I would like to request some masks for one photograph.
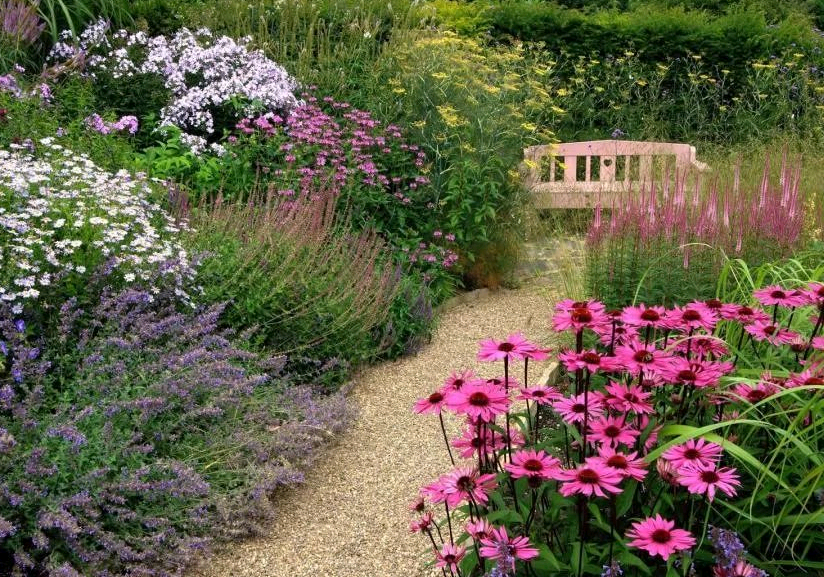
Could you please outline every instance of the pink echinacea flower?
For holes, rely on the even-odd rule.
[[[652,556],[659,555],[666,561],[671,555],[677,551],[689,549],[695,545],[695,539],[688,531],[674,528],[674,522],[664,519],[659,515],[634,523],[625,536],[629,539],[633,539],[627,545],[645,550]]]

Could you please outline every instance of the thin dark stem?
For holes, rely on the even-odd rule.
[[[450,540],[453,544],[454,543],[454,539],[451,521],[451,517],[448,504],[445,500],[444,504],[446,512],[447,520],[449,531]]]
[[[451,463],[454,468],[455,462],[447,436],[444,423],[443,416],[441,412],[439,412],[438,415],[443,436],[449,455]]]
[[[506,423],[506,443],[507,453],[510,463],[512,456],[511,445],[510,422],[510,412],[508,407],[505,415]],[[508,399],[509,389],[509,384],[508,377],[509,369],[508,365],[509,357],[508,355],[504,357],[504,379],[505,389]]]
[[[524,533],[528,534],[531,524],[534,519],[535,514],[537,506],[537,489],[532,488],[532,498],[530,510],[528,514],[527,519],[525,524]]]

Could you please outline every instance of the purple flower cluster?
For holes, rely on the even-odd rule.
[[[26,0],[0,0],[0,15],[2,15],[2,26],[0,26],[0,36],[6,36],[11,39],[13,43],[33,44],[38,39],[45,28],[45,23],[40,20],[38,13],[39,0],[32,1]]]
[[[131,136],[137,133],[139,126],[137,118],[132,115],[128,115],[121,117],[118,121],[112,122],[105,121],[96,113],[85,118],[84,122],[88,128],[96,131],[101,134],[105,135],[114,132],[128,131]]]

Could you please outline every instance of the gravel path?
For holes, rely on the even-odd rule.
[[[408,506],[421,486],[450,469],[436,417],[414,415],[411,408],[415,400],[432,392],[455,369],[472,368],[484,376],[497,376],[500,364],[482,365],[475,361],[478,340],[489,337],[502,338],[518,329],[535,342],[546,344],[549,338],[548,319],[553,300],[545,284],[531,284],[517,290],[500,290],[443,312],[434,340],[417,355],[367,369],[357,378],[351,397],[359,411],[355,424],[331,446],[326,448],[306,477],[306,482],[277,496],[280,515],[269,536],[234,544],[189,574],[193,577],[353,577],[357,575],[388,577],[416,577],[430,574],[424,567],[426,544],[420,535],[410,535]],[[542,366],[537,366],[529,372],[532,379],[540,377]],[[446,424],[455,435],[459,432],[457,420]]]

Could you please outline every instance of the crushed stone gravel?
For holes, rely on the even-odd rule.
[[[471,368],[485,377],[500,376],[501,363],[488,364],[476,362],[479,339],[500,338],[520,330],[532,341],[545,345],[552,341],[548,319],[557,296],[545,280],[541,283],[530,283],[518,289],[487,292],[482,297],[442,312],[433,340],[416,355],[368,368],[357,376],[350,396],[359,413],[351,427],[325,449],[308,472],[304,483],[275,495],[280,513],[268,535],[231,544],[189,571],[187,577],[352,577],[359,575],[382,577],[423,577],[436,574],[424,564],[431,556],[424,536],[409,534],[410,506],[420,488],[451,468],[436,416],[413,414],[413,402],[435,390],[453,370]],[[445,414],[449,436],[458,436],[461,422]],[[530,381],[536,382],[545,365],[537,362],[530,370]]]

